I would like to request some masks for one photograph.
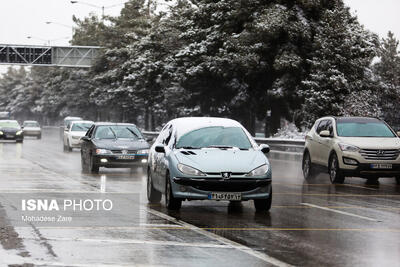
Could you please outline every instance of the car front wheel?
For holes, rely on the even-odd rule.
[[[272,203],[272,187],[270,187],[270,193],[268,198],[266,199],[254,199],[254,205],[257,212],[265,211],[269,211],[271,207]]]
[[[313,177],[313,172],[311,159],[310,155],[308,151],[307,150],[304,154],[302,163],[302,167],[304,179],[308,180],[309,179]]]
[[[182,204],[182,200],[174,197],[173,195],[171,183],[169,174],[167,174],[166,178],[166,182],[165,199],[166,207],[170,210],[178,210],[180,209]]]
[[[345,178],[341,170],[340,169],[338,159],[336,154],[335,153],[330,157],[329,166],[329,174],[332,185],[333,184],[343,183]]]
[[[161,201],[162,195],[162,194],[153,187],[153,183],[151,174],[150,170],[148,170],[147,181],[147,193],[148,201],[151,203],[158,203]]]
[[[95,164],[93,156],[90,156],[89,165],[89,169],[91,173],[98,173],[99,171],[99,166],[96,164]]]

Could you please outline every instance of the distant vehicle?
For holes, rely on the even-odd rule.
[[[33,136],[37,138],[37,139],[41,139],[42,132],[39,123],[36,121],[24,121],[22,125],[24,136]]]
[[[93,121],[70,121],[68,125],[64,132],[63,139],[63,145],[64,151],[72,151],[73,148],[80,148],[81,146],[81,137],[85,136],[85,135],[88,130],[94,123]]]
[[[147,166],[147,162],[149,145],[139,130],[134,124],[120,123],[105,123],[98,122],[93,125],[82,139],[81,150],[81,156],[82,170],[85,172],[98,173],[100,167],[115,168],[130,168]]]
[[[375,118],[361,117],[325,117],[317,120],[312,128],[306,135],[305,147],[302,164],[303,173],[305,179],[309,179],[319,170],[327,170],[332,183],[343,183],[346,177],[360,177],[369,179],[374,183],[381,177],[396,177],[397,184],[400,184],[400,139],[392,129],[383,121]]]
[[[22,143],[24,138],[24,135],[21,127],[17,121],[15,120],[0,120],[0,139],[5,140],[14,140],[18,143]]]
[[[155,203],[160,201],[162,194],[165,194],[166,208],[173,210],[179,210],[183,200],[215,200],[240,201],[253,200],[257,211],[266,211],[270,209],[272,200],[271,171],[270,164],[265,154],[269,152],[269,145],[258,146],[247,130],[238,122],[230,119],[201,117],[197,118],[178,118],[167,123],[162,130],[150,150],[149,157],[147,189],[148,202]]]
[[[2,111],[4,112],[0,112],[0,120],[9,120],[10,118],[10,112],[6,112]]]

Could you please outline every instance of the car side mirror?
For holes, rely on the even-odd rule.
[[[328,138],[326,137],[331,137],[331,134],[329,130],[325,130],[321,131],[319,135],[322,137]]]
[[[270,148],[269,145],[265,144],[261,144],[259,147],[261,151],[265,154],[269,153],[270,152]]]
[[[158,153],[165,153],[165,147],[162,145],[158,145],[156,146],[155,147],[155,151]]]
[[[24,129],[24,126],[21,126],[21,129]]]
[[[80,140],[85,141],[90,141],[90,138],[88,136],[84,136],[80,138],[82,139]]]

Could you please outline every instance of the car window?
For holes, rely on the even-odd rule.
[[[171,140],[172,134],[172,125],[170,125],[166,130],[165,137],[163,141],[164,146],[165,145],[168,145],[170,140]]]
[[[327,124],[328,120],[322,120],[318,125],[317,129],[316,130],[317,134],[320,134],[321,131],[325,130],[326,122]]]
[[[349,137],[395,137],[394,133],[390,129],[386,124],[380,121],[369,122],[355,121],[338,121],[337,126],[337,132],[338,136]]]
[[[99,139],[133,139],[137,140],[140,139],[144,139],[141,133],[136,127],[137,126],[129,125],[106,125],[102,126],[98,126],[96,130],[94,138]]]
[[[92,123],[76,123],[72,124],[71,132],[72,131],[82,131],[80,132],[84,131],[86,132],[92,125]]]
[[[25,128],[26,127],[40,127],[38,123],[36,122],[27,122],[23,124]]]
[[[156,140],[156,143],[161,144],[165,143],[164,142],[165,136],[167,133],[167,128],[171,127],[170,126],[170,124],[166,124],[162,129],[160,132],[160,133]]]
[[[220,147],[237,147],[241,149],[247,149],[252,148],[251,142],[241,127],[228,127],[214,126],[212,127],[207,127],[198,129],[187,133],[180,137],[176,144],[176,148],[182,148],[187,147],[196,148],[213,147],[211,146]]]

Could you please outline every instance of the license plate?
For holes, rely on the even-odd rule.
[[[122,156],[117,156],[117,159],[130,160],[136,159],[135,158],[135,156],[133,155],[120,155]]]
[[[7,135],[4,137],[9,138],[14,138],[14,136],[12,135]]]
[[[373,169],[392,169],[392,164],[372,164],[369,166]]]
[[[231,193],[220,192],[216,193],[211,193],[208,195],[208,199],[213,200],[231,200],[236,201],[241,200],[241,193]]]

